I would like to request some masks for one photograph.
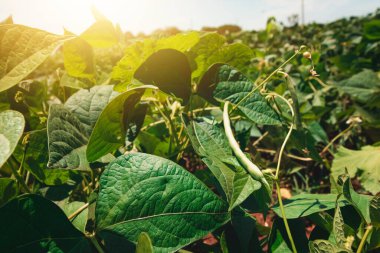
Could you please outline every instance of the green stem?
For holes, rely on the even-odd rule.
[[[292,247],[293,252],[296,253],[297,253],[297,249],[296,249],[295,245],[290,229],[286,216],[285,211],[282,200],[282,198],[280,190],[280,186],[278,180],[275,180],[276,187],[277,191],[279,206],[282,216],[284,223],[285,228],[289,239]]]
[[[223,117],[223,121],[225,132],[231,148],[238,159],[242,164],[244,167],[253,178],[261,182],[268,191],[268,192],[272,192],[271,191],[269,184],[265,178],[261,170],[255,164],[251,162],[241,149],[238,143],[234,137],[233,134],[231,127],[229,118],[228,109],[229,102],[228,101],[224,104]]]
[[[301,130],[302,128],[302,123],[301,119],[299,103],[298,98],[296,92],[294,80],[288,75],[286,76],[287,80],[287,83],[288,89],[290,92],[293,103],[292,105],[293,107],[294,112],[296,129]]]
[[[262,82],[258,85],[254,87],[253,88],[251,92],[250,92],[232,108],[231,112],[232,112],[245,100],[249,97],[258,89],[268,82],[273,76],[287,64],[292,60],[300,53],[304,50],[305,46],[301,46],[298,51],[297,49],[294,54],[283,63],[275,70]]]
[[[332,139],[323,149],[320,153],[320,155],[324,154],[334,142],[346,133],[353,128],[354,125],[352,123],[350,126],[341,132]]]
[[[86,203],[86,204],[82,206],[79,208],[69,216],[68,217],[69,220],[72,220],[74,218],[83,211],[87,208],[88,208],[88,207],[90,203]]]
[[[276,172],[274,180],[275,181],[278,198],[279,205],[284,223],[288,237],[290,241],[292,248],[293,252],[296,253],[297,251],[288,223],[286,216],[285,211],[283,204],[282,199],[279,182],[279,173],[283,152],[284,154],[284,149],[289,138],[292,132],[294,123],[292,122],[289,128],[289,130],[284,140],[280,150],[279,157],[277,165]],[[284,101],[288,106],[291,112],[292,118],[294,122],[295,114],[293,108],[289,101],[282,96],[275,93],[270,93],[268,94],[273,96],[278,97]]]
[[[276,171],[275,178],[275,180],[278,180],[280,167],[282,158],[284,151],[284,149],[289,139],[293,129],[294,123],[292,122],[289,128],[289,130],[282,144],[279,155]],[[276,94],[278,93],[271,93],[267,94],[269,95],[280,98],[281,99],[287,104],[291,112],[292,118],[294,122],[295,113],[292,106],[287,99],[286,100],[283,96]]]
[[[27,193],[31,193],[30,189],[28,187],[23,179],[16,169],[15,169],[11,163],[12,162],[8,162],[9,166],[11,169],[13,174],[17,180]],[[20,165],[21,168],[23,166],[24,158],[24,156]]]
[[[373,226],[371,225],[369,225],[366,230],[366,231],[363,236],[363,237],[360,242],[357,252],[357,253],[361,253],[363,249],[367,239],[369,235],[373,228]]]
[[[91,242],[99,253],[105,253],[101,246],[97,240],[95,236],[95,234],[92,234],[88,236],[87,234],[86,237],[90,239]]]

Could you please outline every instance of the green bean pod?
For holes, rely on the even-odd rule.
[[[234,137],[231,127],[230,121],[228,113],[228,107],[229,103],[228,101],[224,104],[223,117],[223,121],[225,132],[226,135],[229,142],[229,144],[237,158],[250,175],[256,180],[262,183],[266,189],[271,193],[271,189],[268,183],[261,170],[253,163],[250,160],[243,152],[240,148],[239,144],[238,143]]]

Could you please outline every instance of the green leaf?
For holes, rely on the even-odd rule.
[[[369,211],[370,207],[370,202],[372,198],[371,196],[359,194],[355,192],[351,183],[350,179],[347,175],[343,175],[339,177],[339,181],[338,182],[342,185],[342,189],[343,195],[350,204],[354,206],[354,207],[364,220],[369,224],[371,223],[370,215]]]
[[[229,244],[229,248],[233,248],[229,251],[232,252],[246,253],[253,252],[258,253],[263,252],[259,241],[259,232],[257,228],[260,226],[251,214],[242,211],[237,209],[234,209],[238,211],[233,212],[231,220],[231,229],[226,229],[227,243]]]
[[[7,24],[9,25],[0,25],[0,92],[8,89],[17,84],[31,73],[48,58],[50,54],[68,38],[56,35],[40,30],[20,25]]]
[[[214,98],[218,100],[229,101],[234,105],[238,105],[237,107],[252,121],[258,124],[271,125],[278,125],[282,123],[278,115],[261,94],[257,91],[247,96],[254,88],[253,83],[241,73],[227,65],[223,65],[218,72],[218,76],[217,85],[214,91]]]
[[[93,131],[90,137],[87,149],[86,155],[89,162],[95,161],[105,155],[116,150],[118,148],[124,144],[127,127],[132,119],[136,118],[135,113],[139,111],[135,109],[141,97],[147,88],[156,88],[153,86],[142,86],[133,88],[115,97],[104,109],[101,113],[96,123]],[[145,115],[141,116],[145,118]]]
[[[95,86],[89,90],[84,89],[80,90],[70,97],[65,103],[64,107],[74,114],[80,121],[84,127],[86,131],[87,136],[89,137],[100,115],[109,102],[120,93],[113,91],[113,86],[107,85],[102,85],[100,86]]]
[[[380,192],[380,147],[369,146],[365,146],[360,150],[351,150],[343,147],[339,147],[334,159],[331,170],[333,175],[336,179],[340,175],[345,174],[345,168],[347,170],[351,178],[352,177],[358,176],[362,185],[365,189],[369,191],[373,194]]]
[[[202,76],[208,70],[210,66],[216,63],[223,63],[228,64],[234,67],[239,69],[243,69],[247,67],[250,61],[253,56],[252,50],[247,46],[243,44],[239,43],[227,44],[225,37],[215,33],[209,33],[202,36],[197,44],[191,49],[190,53],[194,58],[194,60],[197,66],[196,70],[193,71],[192,76],[193,80],[196,80]]]
[[[370,202],[370,216],[372,225],[377,226],[375,227],[380,227],[380,195],[376,195]]]
[[[188,130],[192,132],[189,133],[191,140],[195,150],[197,150],[198,154],[203,157],[206,156],[212,156],[218,158],[223,162],[233,165],[240,165],[237,161],[237,159],[233,156],[232,149],[230,148],[228,140],[222,128],[205,122],[199,122],[193,121],[189,123]]]
[[[286,217],[288,219],[294,219],[307,216],[315,213],[325,211],[334,208],[336,204],[337,194],[313,194],[303,193],[298,195],[291,197],[293,198],[283,200]],[[272,209],[276,214],[282,217],[280,209],[277,203]],[[339,206],[344,206],[348,204],[347,201],[341,200],[339,202]]]
[[[47,185],[60,185],[72,182],[74,178],[77,174],[77,172],[72,170],[56,169],[47,169],[47,164],[49,160],[48,144],[47,129],[39,130],[28,132],[28,142],[27,151],[25,157],[24,168],[31,172],[36,179],[43,183]],[[16,150],[14,154],[18,161],[21,162],[23,155],[23,150],[21,147],[20,150]]]
[[[1,206],[16,196],[17,196],[17,186],[16,181],[10,178],[0,178],[0,206]]]
[[[255,180],[253,180],[251,176],[245,172],[245,170],[239,166],[237,171],[235,171],[222,162],[216,157],[209,157],[207,158],[203,158],[203,160],[208,167],[221,185],[226,195],[229,206],[230,211],[240,204],[245,200],[255,191],[261,189],[261,183]]]
[[[317,240],[309,242],[309,248],[311,253],[347,253],[351,251],[349,251],[345,249],[340,248],[337,246],[326,240]]]
[[[173,252],[194,241],[199,239],[227,222],[230,218],[227,204],[191,174],[178,165],[170,161],[156,156],[140,153],[133,153],[121,156],[109,164],[100,179],[100,188],[96,208],[96,231],[101,237],[103,232],[111,232],[136,243],[141,232],[148,232],[155,252]]]
[[[0,112],[0,147],[1,145],[0,154],[0,168],[1,168],[14,151],[23,133],[25,125],[25,121],[23,115],[16,111],[10,110]]]
[[[77,117],[62,105],[54,105],[50,106],[47,129],[48,133],[49,157],[48,167],[52,168],[69,169],[88,170],[89,168],[85,155],[88,139],[85,128]]]
[[[367,39],[377,41],[375,40],[380,40],[380,19],[373,19],[368,22],[364,23],[363,29],[364,33],[364,35]]]
[[[81,78],[85,78],[95,82],[95,77],[96,69],[95,71],[94,53],[92,47],[83,39],[78,37],[64,43],[62,53],[63,51],[64,62],[64,66],[67,74],[72,77]]]
[[[88,90],[80,90],[68,99],[64,105],[51,105],[48,120],[49,154],[49,160],[48,167],[53,168],[68,169],[89,170],[89,165],[86,156],[86,150],[90,136],[97,121],[103,110],[107,105],[118,93],[114,92],[111,86],[96,86]],[[92,162],[102,157],[102,156],[90,162]]]
[[[167,38],[163,38],[158,40],[149,39],[145,39],[144,41],[135,43],[126,48],[124,57],[122,58],[114,68],[112,72],[112,79],[120,82],[115,86],[115,90],[120,91],[125,91],[127,87],[131,82],[136,71],[153,53],[158,51],[162,49],[173,49],[184,53],[188,51],[192,47],[199,41],[199,34],[196,32],[191,32],[189,33],[183,33],[172,36]]]
[[[77,201],[69,202],[69,199],[65,199],[57,203],[58,205],[63,211],[66,215],[68,217],[81,208],[85,205],[85,204],[86,203]],[[79,213],[79,214],[72,218],[71,223],[80,231],[84,233],[87,221],[88,213],[88,208],[85,208],[84,210]]]
[[[181,98],[185,103],[187,103],[191,93],[191,69],[188,61],[186,55],[179,51],[172,49],[162,49],[152,54],[135,72],[134,77],[143,83],[155,85],[161,90],[169,94],[173,94],[177,97]]]
[[[289,249],[291,249],[291,245],[282,219],[275,219],[273,223],[269,237],[269,252],[278,253],[293,252]],[[308,249],[308,240],[305,233],[305,226],[304,222],[300,222],[300,220],[288,220],[288,222],[296,248],[298,252],[308,252],[307,247]]]
[[[60,86],[73,88],[76,89],[87,89],[94,85],[92,83],[92,82],[82,78],[76,78],[71,76],[66,73],[64,73],[60,79]]]
[[[334,216],[333,225],[333,232],[337,245],[342,248],[345,248],[346,238],[344,231],[344,222],[342,214],[339,206],[337,201],[337,203]]]
[[[363,70],[363,71],[351,77],[336,84],[337,88],[341,91],[351,96],[354,101],[367,105],[369,107],[380,107],[380,102],[379,98],[380,94],[380,80],[376,72],[369,70]]]
[[[219,103],[214,99],[213,94],[213,93],[218,82],[218,75],[220,68],[225,64],[219,63],[215,63],[209,67],[200,80],[197,86],[197,93],[202,97],[208,101],[214,104],[215,104]]]
[[[144,232],[142,232],[139,236],[137,242],[136,249],[136,253],[154,253],[153,248],[151,240],[148,234]]]
[[[98,20],[90,27],[79,36],[87,42],[93,47],[96,48],[107,48],[111,47],[115,45],[119,42],[119,36],[114,26],[109,20],[103,19],[102,20]]]
[[[261,183],[253,179],[241,166],[238,161],[233,155],[226,136],[222,129],[214,125],[203,122],[199,122],[191,121],[187,127],[188,133],[194,148],[203,159],[205,163],[214,175],[222,187],[228,201],[230,205],[228,210],[231,210],[240,204],[252,194],[255,191],[261,188]]]
[[[89,244],[83,234],[76,229],[67,219],[65,215],[58,206],[46,199],[38,195],[32,195],[31,194],[21,196],[9,202],[0,209],[0,217],[1,221],[0,232],[0,252],[7,252],[18,253],[33,252],[37,253],[48,252],[91,252]]]

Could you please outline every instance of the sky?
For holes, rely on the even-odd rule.
[[[198,29],[204,26],[217,26],[225,24],[236,24],[247,30],[259,29],[264,27],[268,17],[273,16],[286,24],[288,16],[301,13],[301,0],[177,0],[45,0],[0,0],[0,21],[12,14],[14,22],[60,34],[63,34],[63,27],[77,34],[82,32],[94,22],[91,10],[94,7],[115,23],[119,24],[124,31],[130,31],[134,33],[143,32],[148,33],[158,28],[163,28],[175,26],[183,30]],[[304,0],[306,24],[314,21],[324,23],[344,17],[365,15],[380,8],[380,0]]]

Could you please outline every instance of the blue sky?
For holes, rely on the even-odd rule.
[[[0,0],[0,21],[12,14],[15,22],[61,34],[64,27],[78,34],[86,29],[94,20],[91,13],[91,7],[94,6],[114,23],[119,23],[124,31],[128,30],[136,33],[140,31],[150,32],[158,28],[164,28],[170,26],[176,26],[182,29],[198,29],[204,26],[217,26],[228,23],[236,24],[246,29],[259,29],[265,27],[266,19],[270,16],[275,16],[279,20],[286,23],[289,16],[293,14],[301,14],[301,0],[176,0],[56,0]],[[307,23],[312,21],[325,22],[352,15],[364,15],[375,10],[380,7],[380,0],[305,0],[305,19]]]

